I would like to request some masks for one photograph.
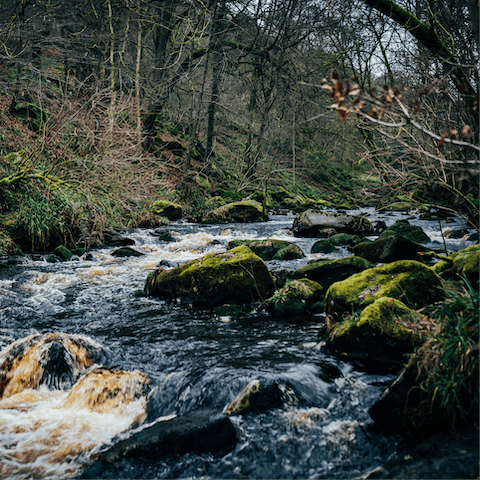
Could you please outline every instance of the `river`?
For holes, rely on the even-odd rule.
[[[103,472],[104,478],[355,478],[387,461],[399,448],[398,439],[384,437],[376,432],[368,415],[368,409],[394,377],[395,371],[374,370],[359,363],[345,361],[322,350],[317,337],[323,321],[321,316],[273,318],[259,310],[241,319],[214,316],[211,311],[160,299],[134,296],[135,291],[143,288],[148,273],[162,261],[174,266],[209,253],[224,251],[229,240],[236,238],[277,238],[297,242],[308,256],[303,260],[266,262],[270,269],[295,269],[314,258],[339,258],[350,254],[343,248],[330,255],[308,253],[315,239],[295,238],[289,233],[294,216],[272,216],[269,222],[259,224],[201,225],[179,221],[167,227],[175,237],[175,242],[162,242],[147,229],[130,230],[121,233],[134,240],[141,257],[118,258],[111,255],[113,247],[96,249],[80,258],[61,263],[48,263],[43,255],[25,255],[15,258],[13,267],[0,272],[0,350],[15,341],[33,334],[55,332],[81,336],[106,350],[109,363],[125,370],[138,370],[148,376],[155,393],[150,396],[149,413],[158,417],[183,414],[205,408],[221,411],[250,381],[256,379],[280,383],[292,392],[291,399],[283,407],[231,418],[238,433],[236,447],[226,455],[192,454],[146,462],[139,459],[124,460]],[[91,457],[119,435],[127,435],[133,422],[146,407],[146,398],[102,413],[65,406],[67,391],[44,387],[0,401],[0,478],[47,478],[79,476]],[[438,251],[444,247],[437,221],[425,221],[399,213],[378,213],[368,208],[363,211],[372,221],[383,220],[389,225],[402,217],[422,226]],[[462,240],[446,240],[448,249],[457,250],[466,246]],[[448,226],[463,227],[461,218]]]

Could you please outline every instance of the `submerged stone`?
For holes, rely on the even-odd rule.
[[[136,257],[143,256],[144,254],[136,250],[129,247],[121,247],[111,252],[111,256],[118,257]]]
[[[172,299],[179,299],[199,305],[213,307],[227,303],[249,303],[263,300],[270,297],[274,292],[275,287],[272,277],[263,261],[246,246],[240,246],[223,253],[213,253],[187,263],[170,270],[158,270],[149,274],[145,287],[146,294]]]
[[[442,299],[444,294],[440,277],[428,267],[418,262],[410,260],[402,260],[392,263],[368,269],[354,275],[340,282],[332,284],[327,292],[325,301],[326,313],[337,319],[345,314],[349,315],[356,311],[365,307],[381,297],[391,297],[400,300],[410,308],[418,309]]]
[[[102,464],[114,464],[125,457],[131,457],[157,460],[169,456],[190,453],[225,453],[233,449],[236,443],[236,431],[228,416],[217,411],[205,409],[191,412],[181,416],[164,420],[160,419],[124,440],[119,442],[108,450],[100,454],[96,463],[83,474],[83,478],[97,478],[102,470]]]
[[[249,413],[256,413],[276,408],[281,408],[285,402],[291,402],[294,397],[294,393],[289,389],[280,383],[273,381],[269,381],[255,379],[248,383],[240,393],[234,398],[230,404],[225,407],[224,412],[228,415],[241,415]]]
[[[122,246],[135,245],[135,241],[132,239],[123,236],[117,233],[112,231],[113,232],[106,232],[104,235],[104,242],[106,246]]]

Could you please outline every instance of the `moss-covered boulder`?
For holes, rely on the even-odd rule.
[[[213,210],[207,214],[206,219],[207,221],[224,222],[241,223],[262,222],[268,220],[268,216],[264,212],[261,204],[253,200],[243,200],[231,203],[230,203]]]
[[[281,249],[274,255],[273,260],[293,260],[303,258],[305,257],[305,255],[300,247],[293,243],[291,243],[285,247]]]
[[[297,279],[302,278],[308,278],[322,285],[325,290],[334,283],[344,280],[352,275],[373,267],[372,263],[360,257],[352,256],[334,260],[317,260],[309,262],[308,264],[296,270],[293,274],[293,278]]]
[[[329,240],[333,245],[338,246],[351,246],[361,242],[362,241],[361,237],[357,235],[353,235],[345,233],[339,233],[330,237]]]
[[[62,261],[66,261],[70,260],[73,256],[74,255],[69,249],[62,245],[60,245],[54,249],[52,253],[56,256]]]
[[[400,260],[417,260],[421,258],[421,253],[429,251],[426,248],[404,237],[393,231],[386,235],[386,231],[378,239],[372,242],[364,242],[356,244],[351,248],[354,254],[368,260],[373,263],[385,263]]]
[[[295,236],[300,237],[316,237],[319,232],[327,228],[333,228],[339,233],[346,233],[358,235],[366,235],[373,232],[373,227],[370,221],[362,215],[356,216],[349,215],[345,213],[335,212],[321,212],[310,209],[296,216],[293,225],[293,231]]]
[[[168,218],[166,219],[170,220],[177,220],[182,218],[183,212],[182,208],[180,205],[167,201],[163,200],[155,201],[150,209],[151,212],[160,217]]]
[[[459,251],[452,253],[436,264],[431,269],[445,278],[454,278],[457,276],[465,276],[474,287],[479,280],[480,245],[476,244]]]
[[[336,248],[330,241],[330,239],[322,239],[317,241],[312,245],[311,249],[311,253],[324,253],[324,254],[333,252]]]
[[[248,303],[256,301],[261,301],[273,295],[275,289],[273,280],[264,262],[246,246],[241,246],[225,252],[209,254],[205,256],[169,270],[157,270],[149,274],[145,287],[146,293],[168,299],[179,299],[202,306],[213,307],[227,303]]]
[[[329,347],[339,351],[362,355],[371,358],[395,361],[401,361],[404,355],[413,351],[415,346],[421,345],[429,334],[435,329],[436,324],[417,312],[407,307],[402,301],[389,297],[380,297],[368,306],[358,315],[353,315],[344,319],[340,322],[329,325],[328,334],[326,340]]]
[[[430,242],[430,239],[420,226],[411,225],[407,220],[399,220],[393,224],[380,234],[379,239],[390,235],[394,232],[407,239],[413,242],[420,243],[426,243]]]
[[[287,281],[284,287],[277,291],[271,298],[266,301],[266,305],[269,311],[275,315],[299,315],[307,313],[314,313],[323,309],[323,287],[318,283],[305,278],[303,279]]]
[[[440,300],[444,296],[440,277],[428,267],[419,262],[410,260],[403,260],[369,269],[351,276],[345,280],[332,284],[327,292],[325,301],[326,313],[337,319],[345,315],[350,315],[354,312],[365,307],[381,297],[390,297],[400,300],[410,308],[418,309]]]
[[[274,260],[290,260],[304,258],[305,256],[303,252],[298,245],[287,241],[270,239],[262,240],[243,240],[237,239],[229,242],[227,248],[230,249],[243,245],[247,246],[257,255],[265,261],[276,259]]]
[[[328,236],[328,238],[320,240],[314,243],[311,249],[311,253],[329,253],[335,250],[335,247],[340,246],[345,246],[350,247],[354,245],[362,242],[361,237],[357,235],[353,235],[345,233],[336,233],[331,236]],[[322,230],[319,234],[321,235],[326,230]]]

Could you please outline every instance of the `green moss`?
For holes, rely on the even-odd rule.
[[[299,246],[290,242],[281,240],[268,239],[266,240],[233,240],[228,243],[228,250],[242,245],[247,245],[253,252],[264,260],[270,260],[274,259],[281,260],[301,258],[305,256]]]
[[[424,232],[421,227],[408,224],[408,221],[401,220],[392,225],[379,236],[379,240],[380,239],[393,234],[392,231],[407,239],[413,242],[420,243],[426,243],[430,242],[430,238]]]
[[[480,244],[476,244],[471,246],[452,255],[453,265],[454,271],[459,275],[463,275],[469,278],[476,279],[478,280],[479,272]]]
[[[73,253],[63,245],[60,245],[53,250],[53,253],[63,261],[68,261],[73,255]]]
[[[353,245],[360,242],[361,241],[361,237],[344,233],[340,233],[330,237],[329,240],[332,244],[337,246],[346,245]]]
[[[314,243],[311,249],[311,253],[330,253],[334,251],[336,246],[331,243],[330,239],[323,239]]]
[[[173,220],[181,218],[183,213],[182,208],[180,205],[167,201],[163,200],[159,200],[154,202],[150,209],[151,212],[158,216],[168,218],[166,219]]]
[[[313,304],[319,301],[322,295],[323,289],[321,285],[309,279],[289,280],[282,289],[277,291],[266,303],[268,310],[274,314],[285,315],[290,314],[297,315],[305,313],[310,311]]]
[[[327,345],[336,349],[344,350],[350,353],[361,353],[370,357],[379,357],[400,360],[403,354],[412,352],[415,346],[422,344],[426,337],[433,328],[430,323],[426,322],[426,326],[421,323],[422,315],[410,309],[402,302],[396,299],[387,297],[380,297],[358,314],[350,316],[338,323],[330,326],[327,341]]]
[[[177,298],[201,305],[215,306],[227,303],[247,303],[266,299],[274,293],[274,285],[272,277],[263,261],[246,246],[240,246],[224,253],[210,254],[170,270],[154,272],[148,276],[145,288],[146,293],[172,299]]]
[[[335,317],[339,317],[346,313],[350,314],[359,308],[363,308],[381,297],[392,297],[400,300],[408,306],[417,309],[430,304],[442,298],[441,280],[437,274],[421,263],[410,260],[403,260],[372,268],[356,274],[343,281],[332,284],[326,294],[326,311]]]
[[[240,222],[238,223],[249,222],[258,222],[267,220],[269,218],[264,214],[262,205],[260,203],[253,200],[243,200],[227,204],[212,211],[207,215],[207,219],[214,219],[217,221]]]
[[[291,243],[285,247],[281,249],[274,255],[273,260],[292,260],[302,258],[306,257],[305,256],[301,248],[297,244]]]
[[[413,324],[417,324],[422,316],[413,310],[409,309],[403,302],[393,298],[381,297],[372,304],[368,305],[362,312],[356,325],[358,329],[368,328],[382,333],[396,340],[414,340],[415,336],[413,330],[404,325],[408,322],[401,323],[402,318]],[[423,337],[416,339],[421,342]]]
[[[434,272],[448,278],[449,277],[454,277],[458,275],[466,277],[474,286],[478,282],[479,276],[480,244],[476,244],[459,251],[452,253],[447,257],[442,260],[431,267]]]

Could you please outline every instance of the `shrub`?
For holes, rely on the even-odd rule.
[[[438,408],[443,421],[448,422],[451,427],[474,420],[478,420],[479,398],[479,372],[478,368],[479,360],[479,293],[465,280],[465,287],[461,289],[448,289],[446,299],[438,303],[430,314],[439,324],[439,331],[418,350],[413,359],[417,365],[419,376],[422,380],[421,385],[424,389],[430,402],[427,408],[431,411],[432,406]]]

